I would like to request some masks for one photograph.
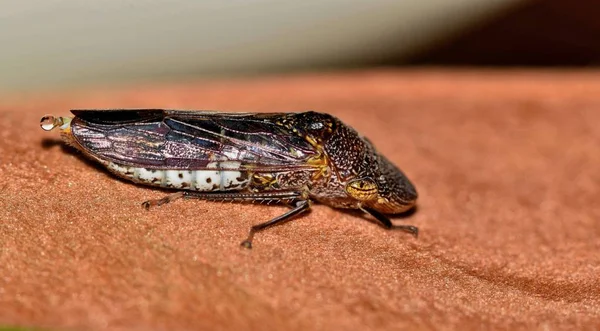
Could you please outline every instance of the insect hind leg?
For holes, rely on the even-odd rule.
[[[160,199],[154,199],[148,200],[142,203],[142,207],[148,210],[152,207],[154,206],[158,206],[177,200],[182,198],[185,196],[185,192],[178,192],[176,193],[170,194]]]
[[[227,202],[255,202],[259,203],[266,202],[288,203],[297,200],[304,195],[298,191],[280,191],[261,193],[246,193],[234,192],[230,193],[222,192],[206,192],[184,191],[180,191],[168,195],[160,199],[154,199],[148,200],[142,203],[142,207],[149,210],[151,207],[158,206],[183,198],[190,199],[198,199],[210,201]]]

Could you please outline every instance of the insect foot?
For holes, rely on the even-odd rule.
[[[149,200],[144,202],[141,205],[144,209],[149,210],[150,210],[150,209],[153,204],[151,203],[153,202]]]
[[[418,238],[419,231],[418,227],[417,227],[410,225],[394,225],[392,229],[400,230],[408,233],[413,235],[416,238]]]
[[[186,194],[183,192],[178,192],[166,196],[160,199],[154,199],[148,200],[142,203],[141,206],[147,210],[154,206],[159,206],[173,201],[181,198]]]

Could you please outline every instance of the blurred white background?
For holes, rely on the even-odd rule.
[[[236,0],[105,0],[101,1],[63,0],[0,0],[0,90],[52,89],[72,86],[221,75],[232,75],[359,65],[378,61],[390,57],[401,58],[460,31],[514,5],[522,0]]]

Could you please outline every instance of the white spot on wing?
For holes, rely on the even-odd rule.
[[[222,174],[222,180],[223,190],[238,189],[248,183],[248,179],[244,179],[240,180],[242,177],[243,179],[241,172],[239,171],[223,171]]]
[[[225,161],[220,163],[220,168],[225,169],[238,169],[237,171],[227,170],[223,170],[221,174],[221,190],[233,190],[238,189],[244,186],[248,181],[247,176],[242,176],[241,170],[239,171],[241,163],[238,161]]]
[[[112,162],[108,162],[107,167],[110,171],[118,175],[129,178],[133,178],[134,173],[132,168],[127,166],[120,165]]]
[[[137,168],[136,171],[136,175],[137,173],[136,179],[140,181],[140,182],[149,183],[156,184],[154,185],[159,185],[162,181],[165,175],[163,170],[150,170],[143,168]]]
[[[213,191],[219,188],[219,184],[221,180],[221,176],[220,171],[208,170],[199,170],[195,171],[194,170],[195,182],[194,188],[199,191]]]
[[[192,171],[184,170],[150,170],[145,168],[131,167],[110,162],[100,160],[111,172],[139,183],[179,189],[186,189],[200,191],[235,190],[239,190],[245,187],[249,184],[249,179],[247,174],[239,171],[240,161],[212,162],[206,166],[212,170],[196,170]],[[237,169],[235,170],[219,170],[221,169]]]
[[[192,172],[184,170],[168,170],[165,172],[166,178],[166,186],[169,187],[178,188],[191,187],[192,177]]]

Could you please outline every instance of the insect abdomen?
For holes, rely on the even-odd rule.
[[[139,183],[167,188],[191,190],[196,191],[220,191],[241,190],[247,187],[250,183],[247,171],[233,170],[223,170],[215,163],[215,170],[164,170],[150,169],[121,165],[111,162],[104,163],[110,171],[119,176],[133,181]]]

